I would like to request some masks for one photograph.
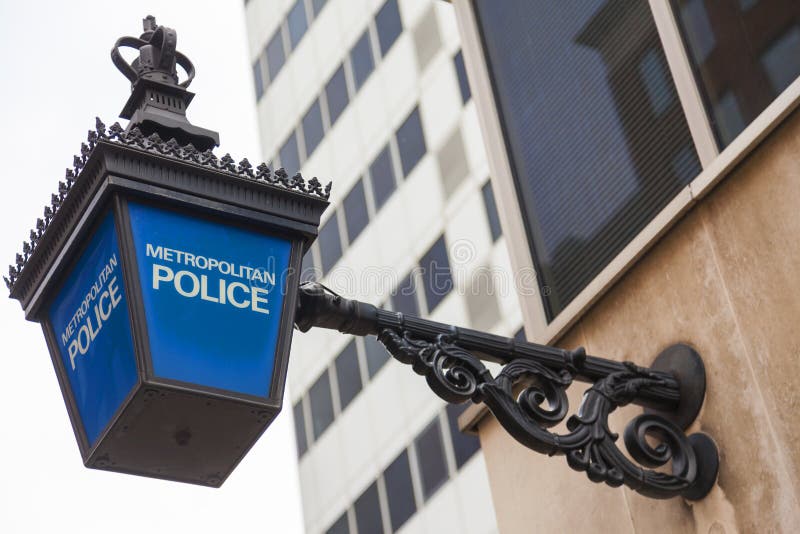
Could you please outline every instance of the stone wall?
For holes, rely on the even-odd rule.
[[[513,441],[491,416],[482,418],[479,428],[501,533],[560,532],[792,532],[800,528],[799,481],[800,453],[800,251],[800,112],[792,114],[714,190],[702,200],[616,283],[558,343],[565,348],[583,345],[591,355],[631,360],[646,367],[663,348],[678,342],[690,344],[704,357],[709,385],[703,410],[690,430],[710,433],[720,447],[721,463],[718,484],[704,500],[691,503],[678,498],[664,501],[649,500],[631,491],[590,483],[583,473],[571,471],[563,458],[547,458],[532,452]],[[611,417],[619,433],[637,408],[628,407]],[[576,383],[569,394],[573,410],[577,407],[584,385]]]

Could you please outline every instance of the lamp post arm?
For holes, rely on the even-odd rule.
[[[582,347],[573,350],[569,350],[517,340],[471,329],[454,326],[413,316],[381,309],[368,303],[347,299],[331,293],[318,283],[305,283],[300,286],[299,303],[295,322],[299,330],[305,332],[314,327],[332,329],[351,335],[378,335],[383,328],[407,333],[417,339],[433,342],[441,335],[446,335],[454,343],[473,354],[481,360],[505,365],[515,360],[533,361],[555,371],[566,370],[571,372],[575,380],[592,383],[613,373],[626,372],[628,368],[626,363],[587,355]],[[659,384],[642,388],[632,401],[636,404],[663,411],[672,411],[676,409],[680,401],[679,383],[669,372],[651,371],[662,379]]]
[[[588,356],[582,348],[567,350],[526,342],[390,311],[366,303],[337,296],[318,283],[302,283],[299,289],[295,326],[304,333],[316,326],[358,336],[375,335],[395,359],[412,367],[416,373],[425,377],[432,391],[449,403],[483,402],[502,425],[518,442],[542,454],[565,455],[571,468],[586,472],[590,480],[616,486],[624,484],[644,495],[655,498],[680,496],[694,500],[703,498],[715,484],[718,467],[718,452],[712,439],[701,432],[687,437],[677,424],[688,427],[702,404],[706,380],[699,355],[684,345],[677,345],[661,354],[653,368],[643,368],[630,363]],[[651,468],[671,464],[671,473],[640,468],[617,447],[617,435],[609,430],[608,417],[616,408],[632,402],[652,409],[630,421],[623,435],[628,454],[640,465]],[[566,391],[574,379],[591,383],[576,414],[567,419],[567,434],[557,434],[546,430],[565,420],[569,409]],[[483,364],[485,360],[503,365],[495,377]],[[659,446],[649,445],[646,436],[660,440]]]

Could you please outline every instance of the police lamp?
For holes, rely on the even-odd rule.
[[[219,487],[281,409],[302,254],[314,240],[330,191],[313,178],[306,183],[299,174],[290,178],[281,168],[274,173],[263,163],[255,168],[245,159],[237,163],[227,154],[219,159],[211,150],[219,144],[218,133],[191,125],[185,114],[194,94],[186,90],[196,72],[190,60],[176,50],[176,32],[147,17],[141,37],[121,37],[112,51],[113,62],[132,83],[132,92],[121,114],[129,124],[106,127],[99,119],[31,234],[5,280],[13,298],[20,301],[27,319],[41,323],[83,460],[89,467]],[[129,64],[120,56],[120,47],[138,48],[139,57]],[[186,72],[186,80],[178,80],[176,64]]]
[[[707,378],[701,356],[683,343],[666,348],[649,368],[586,354],[582,348],[567,350],[503,337],[386,310],[336,295],[318,283],[299,283],[302,254],[314,240],[331,188],[299,176],[214,155],[218,134],[189,124],[185,112],[193,96],[186,88],[195,74],[191,62],[176,49],[176,33],[147,17],[141,37],[122,37],[111,52],[114,63],[132,83],[132,93],[120,116],[130,120],[126,128],[98,123],[85,142],[6,278],[12,297],[20,301],[28,319],[41,323],[85,465],[89,467],[219,487],[281,409],[292,329],[328,328],[352,335],[375,335],[393,357],[424,377],[433,392],[449,403],[483,403],[512,438],[535,452],[565,458],[569,468],[584,472],[591,481],[615,487],[624,485],[650,498],[703,499],[716,483],[720,457],[713,439],[703,433],[685,434],[703,406]],[[625,426],[623,453],[618,435],[610,430],[609,414],[631,402],[647,409]],[[567,390],[575,382],[591,383],[575,413],[570,417]],[[138,49],[139,57],[129,65],[119,53],[120,46]],[[188,77],[179,82],[175,65],[181,66]],[[484,361],[502,365],[494,374]]]

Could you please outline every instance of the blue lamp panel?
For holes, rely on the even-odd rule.
[[[49,309],[49,318],[53,328],[56,342],[89,445],[92,446],[137,381],[137,375],[125,285],[123,280],[122,265],[113,216],[109,213],[99,226],[79,260],[69,274]]]
[[[143,204],[129,203],[129,210],[149,340],[154,376],[261,397],[268,397],[276,353],[291,247],[290,241],[233,226]]]

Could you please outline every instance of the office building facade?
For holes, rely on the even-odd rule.
[[[519,331],[522,321],[491,183],[474,103],[466,75],[452,6],[444,2],[428,0],[251,0],[244,2],[263,155],[276,167],[333,182],[331,205],[323,218],[319,238],[305,257],[303,276],[318,280],[336,292],[399,311],[512,336]],[[442,532],[489,533],[498,531],[479,439],[459,432],[457,419],[464,407],[448,406],[429,391],[424,380],[390,357],[374,337],[354,338],[325,330],[294,335],[289,381],[290,407],[295,423],[304,517],[308,533]]]

